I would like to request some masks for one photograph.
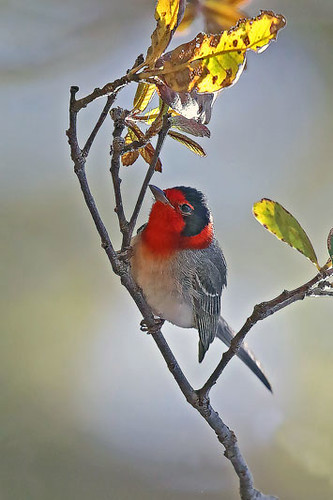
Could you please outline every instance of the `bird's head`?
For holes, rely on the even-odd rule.
[[[150,188],[155,198],[150,214],[148,223],[142,234],[143,241],[151,252],[158,255],[165,256],[173,254],[175,251],[183,249],[201,249],[209,246],[213,238],[213,226],[211,214],[206,202],[205,196],[195,188],[180,186],[164,190],[150,184]]]

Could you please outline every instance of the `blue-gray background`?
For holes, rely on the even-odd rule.
[[[82,198],[70,161],[65,136],[69,85],[78,84],[84,93],[123,74],[140,52],[146,51],[153,26],[153,3],[149,0],[4,0],[0,3],[1,113],[1,247],[2,318],[0,380],[0,498],[6,500],[174,499],[237,499],[237,481],[211,430],[185,402],[150,338],[138,331],[139,313],[110,270]],[[268,234],[251,216],[251,203],[265,196],[279,201],[299,219],[314,243],[321,264],[327,260],[326,237],[332,225],[333,4],[331,0],[255,0],[247,10],[251,14],[268,7],[287,16],[288,26],[263,55],[250,54],[248,68],[236,86],[224,93],[216,103],[211,123],[212,139],[200,141],[209,155],[202,160],[170,139],[162,154],[164,173],[153,178],[161,188],[181,184],[197,186],[207,193],[214,215],[217,234],[229,264],[229,285],[223,300],[224,315],[237,329],[256,303],[309,280],[316,271],[306,259]],[[259,488],[288,500],[332,499],[333,437],[332,299],[306,299],[256,326],[247,339],[263,364],[275,390],[272,397],[246,368],[234,359],[212,393],[212,399],[225,421],[236,431]],[[167,325],[163,331],[194,387],[203,382],[220,357],[222,345],[216,341],[202,366],[197,365],[197,334]],[[119,243],[108,171],[108,149],[110,129],[108,123],[95,145],[87,168],[92,187],[114,239]],[[122,173],[129,209],[145,167],[140,163]],[[80,134],[84,139],[102,101],[80,114]],[[119,102],[128,107],[135,87],[126,90]],[[140,223],[145,221],[151,200],[148,195]]]

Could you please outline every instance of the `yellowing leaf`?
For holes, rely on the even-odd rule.
[[[137,150],[133,151],[131,151],[123,154],[121,158],[123,166],[129,166],[133,164],[138,159],[139,155],[139,151]]]
[[[203,5],[202,8],[203,15],[205,19],[206,32],[211,33],[217,33],[225,29],[228,29],[235,25],[240,18],[248,17],[238,8],[249,2],[246,0],[206,0]]]
[[[182,18],[185,10],[185,0],[158,0],[155,11],[155,18],[157,22],[157,26],[151,37],[152,43],[147,52],[145,63],[150,66],[158,59],[168,46],[173,34]]]
[[[296,219],[281,205],[277,202],[267,199],[263,199],[260,201],[255,203],[253,207],[253,213],[256,218],[264,227],[278,238],[299,251],[314,263],[319,270],[319,266],[315,252],[311,243],[307,235]]]
[[[156,85],[147,83],[139,82],[138,87],[134,98],[133,105],[134,110],[143,111],[145,110],[154,93],[156,89]]]
[[[202,147],[197,143],[195,141],[184,135],[174,131],[170,131],[169,130],[168,135],[179,142],[184,145],[194,153],[198,155],[205,158],[206,154]]]
[[[149,142],[144,146],[137,150],[144,160],[150,165],[153,158],[155,151],[154,146]],[[145,138],[145,134],[141,131],[139,127],[132,122],[129,126],[129,134],[132,140],[141,140]],[[162,164],[159,158],[155,167],[155,171],[162,172]]]
[[[258,52],[264,50],[272,40],[276,38],[278,31],[285,26],[285,19],[281,16],[269,11],[262,11],[260,15],[252,19],[240,20],[236,27],[215,35],[200,33],[191,41],[181,45],[174,50],[164,55],[158,62],[159,68],[147,72],[143,71],[139,77],[144,79],[150,76],[157,76],[169,87],[177,92],[190,92],[195,89],[198,93],[215,92],[231,85],[236,82],[244,68],[246,51],[250,50]]]
[[[193,3],[189,2],[188,2],[186,6],[185,12],[182,20],[177,29],[177,33],[180,33],[186,31],[192,23],[199,13],[199,8],[200,6],[198,2]]]
[[[160,108],[158,107],[156,107],[151,109],[142,115],[136,116],[135,115],[135,120],[138,120],[143,121],[147,124],[152,124],[154,120],[158,117],[160,113]]]
[[[176,33],[184,31],[189,27],[196,17],[202,14],[205,22],[205,33],[217,33],[225,29],[228,29],[236,24],[240,18],[248,17],[238,8],[249,2],[246,0],[190,0],[187,5],[183,19],[178,28]]]
[[[332,228],[329,233],[327,241],[327,244],[330,257],[333,265],[333,228]]]
[[[125,166],[129,166],[133,164],[137,159],[139,156],[139,151],[135,150],[137,151],[130,151],[122,155],[121,160],[123,165]],[[133,140],[136,140],[136,135],[134,139],[133,138],[133,134],[132,136],[130,129],[129,131],[125,137],[125,143],[126,145],[130,144]]]
[[[149,142],[144,148],[140,149],[140,153],[144,160],[150,165],[152,161],[155,151],[154,147]],[[162,165],[160,159],[158,159],[158,160],[155,167],[155,171],[162,172]]]

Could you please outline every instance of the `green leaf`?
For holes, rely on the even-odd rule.
[[[332,228],[329,233],[327,241],[328,250],[333,266],[333,228]]]
[[[264,227],[278,238],[286,243],[300,252],[314,263],[318,269],[320,269],[314,249],[306,233],[295,218],[281,205],[277,202],[265,198],[260,201],[256,202],[253,207],[253,213],[256,218]]]

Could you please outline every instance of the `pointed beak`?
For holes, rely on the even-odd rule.
[[[149,187],[152,192],[154,196],[156,201],[158,201],[162,202],[162,203],[170,206],[173,208],[172,204],[169,201],[162,190],[159,188],[153,185],[149,185]]]

